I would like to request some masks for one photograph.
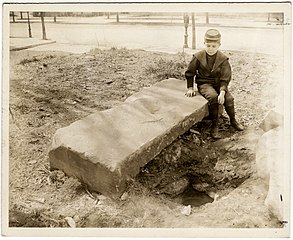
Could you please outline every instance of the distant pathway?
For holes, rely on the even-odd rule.
[[[165,52],[182,52],[183,48],[184,34],[184,26],[171,26],[136,24],[126,25],[108,24],[60,23],[48,22],[46,25],[48,38],[56,41],[58,45],[49,45],[36,48],[34,50],[55,50],[56,47],[60,49],[63,45],[64,51],[68,51],[66,46],[77,47],[92,46],[89,48],[118,47],[118,48],[125,47],[131,49],[141,49]],[[284,31],[282,27],[276,28],[229,28],[219,26],[218,28],[222,34],[222,44],[221,48],[224,50],[237,50],[264,53],[279,55],[283,55],[283,41]],[[10,37],[27,37],[27,23],[16,23],[11,25]],[[196,45],[198,50],[203,47],[203,35],[208,27],[201,26],[196,28]],[[34,38],[42,39],[41,27],[40,23],[35,22],[31,24]],[[191,47],[191,26],[188,30],[189,38],[189,47]],[[189,51],[192,49],[184,49]]]

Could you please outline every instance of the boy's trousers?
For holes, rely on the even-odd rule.
[[[214,88],[214,86],[210,84],[199,84],[201,85],[197,85],[198,90],[201,95],[206,99],[208,100],[209,104],[210,105],[218,103],[218,97],[219,93],[220,93],[218,89]],[[224,106],[234,106],[234,99],[230,92],[228,90],[225,95],[225,99]]]

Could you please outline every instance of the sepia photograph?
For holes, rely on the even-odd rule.
[[[3,4],[2,31],[2,236],[8,236],[161,237],[290,237],[290,199],[291,63],[291,6],[290,2],[252,3],[215,3],[85,3]]]

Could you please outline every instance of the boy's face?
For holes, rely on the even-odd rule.
[[[219,43],[221,42],[206,42],[204,43],[205,45],[205,49],[208,55],[214,55],[218,50],[221,44]]]

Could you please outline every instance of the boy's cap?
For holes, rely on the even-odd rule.
[[[205,40],[218,41],[221,39],[221,35],[219,31],[215,29],[209,29],[205,34]]]

